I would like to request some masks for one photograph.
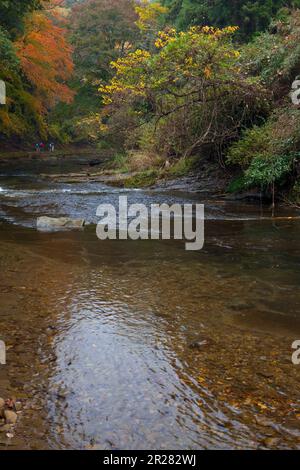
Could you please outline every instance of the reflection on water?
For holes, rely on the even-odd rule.
[[[4,283],[3,304],[14,302],[10,315],[7,309],[2,313],[12,327],[18,327],[19,341],[29,333],[33,345],[26,351],[41,362],[32,366],[28,398],[33,400],[33,407],[41,416],[37,428],[43,431],[44,443],[51,448],[161,449],[295,447],[299,445],[300,384],[298,371],[290,362],[290,344],[300,333],[299,307],[300,303],[299,281],[300,267],[299,222],[247,220],[257,218],[258,207],[207,201],[206,244],[201,252],[186,252],[181,241],[98,241],[93,226],[79,232],[46,234],[30,229],[37,214],[79,215],[93,221],[96,201],[112,202],[121,191],[98,184],[92,187],[83,185],[47,185],[43,182],[7,178],[1,181],[2,216],[19,225],[15,228],[4,223],[1,228],[1,243],[18,258],[25,291],[15,293],[14,274],[10,272]],[[190,196],[137,191],[128,193],[129,199],[143,203],[158,202],[191,201]],[[25,374],[21,366],[12,370],[16,388]],[[27,435],[33,432],[26,415],[23,422]],[[22,363],[22,355],[10,357]],[[16,338],[11,338],[13,355]],[[269,419],[269,425],[263,424],[263,419]]]

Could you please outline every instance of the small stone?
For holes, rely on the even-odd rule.
[[[4,416],[5,418],[6,424],[15,424],[17,420],[18,416],[17,415],[14,411],[9,410],[5,410],[4,412]]]
[[[208,341],[205,339],[200,341],[195,341],[190,344],[189,347],[191,349],[195,349],[199,350],[203,348],[204,346],[208,345]]]
[[[4,425],[0,427],[0,431],[1,433],[4,432],[6,433],[11,431],[12,427],[12,425],[8,424],[4,424]]]
[[[262,416],[257,415],[256,417],[255,415],[255,420],[258,425],[266,427],[273,427],[274,425],[274,423],[269,419]]]
[[[269,437],[265,439],[264,438],[263,442],[266,447],[277,447],[280,443],[281,442],[280,438],[276,437]]]
[[[85,224],[85,220],[81,219],[73,219],[65,217],[58,218],[54,218],[43,216],[44,217],[39,217],[37,220],[37,229],[40,230],[45,231],[56,230],[60,229],[83,228]]]
[[[18,412],[22,410],[22,403],[18,401],[18,402],[15,403],[15,410]]]
[[[263,371],[259,370],[258,369],[257,374],[265,378],[270,378],[274,377],[274,374],[271,372],[264,370]]]

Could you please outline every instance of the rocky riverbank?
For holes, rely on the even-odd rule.
[[[72,184],[81,183],[94,183],[98,182],[121,188],[148,188],[159,191],[174,191],[196,193],[213,197],[221,197],[231,200],[249,200],[261,203],[263,196],[257,189],[241,191],[236,193],[227,191],[233,177],[231,173],[212,162],[206,161],[181,174],[174,171],[174,165],[155,168],[125,171],[121,168],[113,168],[113,155],[111,151],[98,151],[94,149],[87,149],[81,150],[67,149],[53,152],[0,152],[0,171],[5,173],[30,171],[34,168],[38,176],[53,182]]]
[[[58,173],[42,173],[38,176],[53,182],[66,183],[79,183],[98,182],[117,187],[124,188],[133,188],[146,187],[153,190],[166,191],[174,191],[198,193],[213,195],[225,194],[227,184],[230,176],[224,174],[219,170],[205,172],[199,173],[191,172],[185,176],[174,177],[171,173],[164,172],[163,176],[144,179],[139,178],[145,173],[136,171],[126,173],[115,170],[109,170],[105,168],[101,169],[97,167],[92,168],[88,166],[79,171],[75,171]]]

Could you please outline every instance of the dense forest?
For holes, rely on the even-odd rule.
[[[0,79],[5,81],[7,88],[7,104],[0,107],[0,144],[3,149],[33,148],[36,141],[51,139],[63,145],[94,145],[97,149],[114,148],[114,165],[124,170],[140,169],[140,184],[146,184],[166,173],[166,161],[173,175],[183,175],[204,159],[235,175],[228,189],[238,191],[251,187],[262,189],[268,194],[276,192],[295,205],[300,201],[300,107],[291,100],[291,89],[300,72],[300,0],[270,0],[163,0],[159,3],[145,0],[9,0],[0,2]]]

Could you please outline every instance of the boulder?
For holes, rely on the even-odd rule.
[[[37,228],[38,230],[47,231],[63,229],[77,229],[81,228],[85,225],[85,221],[82,219],[73,219],[65,217],[57,218],[53,218],[45,216],[44,216],[37,218]]]

